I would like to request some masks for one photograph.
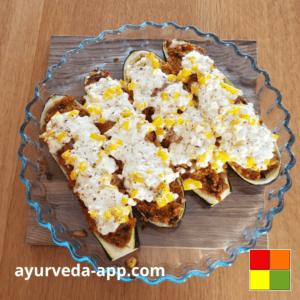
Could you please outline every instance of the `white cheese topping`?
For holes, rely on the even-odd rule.
[[[168,203],[177,199],[178,195],[170,192],[169,185],[174,180],[179,177],[179,173],[175,173],[168,167],[170,162],[166,150],[157,148],[153,143],[145,140],[147,132],[155,129],[145,118],[143,114],[138,114],[134,109],[128,99],[128,94],[124,93],[120,95],[116,92],[112,92],[112,89],[121,83],[108,77],[101,79],[96,83],[87,86],[86,91],[90,94],[86,97],[87,103],[83,108],[89,111],[90,103],[96,103],[101,106],[101,116],[108,120],[118,122],[109,130],[104,134],[111,139],[105,143],[105,151],[124,164],[122,174],[127,192],[134,198],[141,200],[145,200],[149,202],[156,201],[161,208]],[[97,119],[92,119],[97,123]]]
[[[105,143],[106,149],[110,149],[110,154],[118,160],[120,160],[124,163],[122,176],[125,180],[125,185],[129,194],[134,198],[150,202],[154,200],[158,202],[159,205],[166,204],[165,202],[161,203],[161,193],[166,196],[165,199],[167,203],[177,199],[178,195],[170,192],[168,187],[170,183],[180,176],[178,173],[174,173],[172,169],[168,167],[170,161],[166,150],[158,148],[152,143],[145,140],[146,134],[153,129],[152,125],[142,117],[131,117],[127,118],[120,118],[118,122],[115,126],[104,134],[112,138]]]
[[[190,97],[188,92],[184,90],[182,82],[174,82],[174,75],[169,77],[154,63],[156,59],[149,53],[147,57],[143,57],[132,66],[127,65],[126,70],[126,76],[131,79],[131,84],[128,85],[130,90],[132,86],[134,97],[134,102],[133,104],[137,112],[142,112],[147,107],[155,107],[155,112],[152,119],[154,119],[159,116],[163,118],[165,117],[167,113],[176,113],[178,109],[184,110],[188,105],[190,101]]]
[[[171,130],[175,132],[176,137],[168,149],[171,162],[174,166],[185,164],[192,167],[192,161],[197,161],[196,165],[199,168],[207,167],[210,162],[213,168],[218,172],[224,171],[223,167],[224,163],[216,162],[213,155],[216,140],[210,127],[199,113],[199,111],[195,109],[191,94],[184,89],[181,81],[175,80],[176,76],[172,75],[169,76],[164,73],[155,62],[156,58],[154,57],[153,53],[149,53],[138,61],[132,66],[127,66],[126,75],[133,82],[134,102],[136,109],[140,112],[146,107],[151,106],[155,108],[155,112],[151,118],[155,121],[152,123],[156,128],[156,133],[157,139],[161,142],[164,138]],[[155,89],[161,89],[155,95],[152,94]],[[182,110],[183,114],[177,114],[178,109]],[[179,170],[184,172],[184,168]],[[210,70],[210,63],[208,67]]]
[[[109,77],[105,77],[107,78],[102,78],[97,82],[88,85],[85,88],[87,94],[88,95],[84,97],[87,103],[82,107],[90,113],[92,120],[96,123],[103,123],[107,120],[114,122],[116,122],[120,115],[122,111],[127,110],[136,116],[136,112],[128,99],[128,94],[122,91],[120,82]]]
[[[106,137],[100,134],[98,129],[93,123],[92,119],[86,116],[80,117],[77,110],[62,114],[56,114],[51,118],[46,127],[46,131],[42,136],[48,144],[50,152],[55,155],[61,148],[73,139],[75,140],[72,150],[66,150],[62,155],[66,162],[74,167],[70,175],[71,179],[76,181],[74,192],[79,193],[80,198],[88,209],[90,215],[96,222],[98,231],[105,236],[110,232],[115,232],[119,225],[126,222],[131,211],[131,206],[136,204],[134,201],[118,191],[118,188],[110,184],[111,176],[118,168],[114,159],[110,157],[101,148],[106,140]]]
[[[243,96],[242,91],[227,84],[224,81],[225,76],[218,69],[213,67],[214,60],[193,50],[182,58],[182,66],[187,73],[197,73],[198,82],[192,85],[191,90],[198,98],[198,104],[197,108],[200,114],[203,118],[206,124],[210,125],[216,137],[221,137],[220,147],[214,153],[214,158],[220,162],[229,160],[230,161],[236,162],[244,168],[251,168],[255,170],[267,170],[269,161],[273,157],[274,145],[277,137],[270,132],[265,126],[260,126],[259,119],[255,112],[251,103],[245,104],[234,104],[234,100],[239,96]]]

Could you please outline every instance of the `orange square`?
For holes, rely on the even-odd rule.
[[[290,250],[270,250],[270,269],[275,270],[289,270],[290,268]]]

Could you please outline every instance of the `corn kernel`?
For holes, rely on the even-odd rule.
[[[125,142],[123,140],[118,138],[114,138],[115,143],[120,146]]]
[[[63,132],[61,133],[59,133],[56,137],[57,140],[61,143],[63,138],[66,137],[67,137],[67,133]]]
[[[202,183],[199,181],[194,180],[190,178],[187,179],[182,182],[183,185],[185,190],[190,190],[198,188],[201,188],[202,187]]]
[[[212,139],[214,135],[213,134],[213,133],[206,131],[208,132],[204,132],[203,134],[206,138],[211,139]]]
[[[163,123],[162,119],[159,115],[153,122],[152,124],[156,127],[162,126],[163,124]]]
[[[135,103],[135,106],[139,108],[143,108],[147,106],[147,103],[145,102],[143,103]]]
[[[199,163],[201,163],[205,162],[206,157],[206,153],[205,153],[201,155],[199,155],[198,160]]]
[[[113,143],[111,143],[109,147],[109,150],[113,151],[117,150],[117,146]]]
[[[78,171],[74,170],[73,170],[70,175],[71,180],[75,180],[78,174]]]
[[[213,163],[210,163],[212,168],[215,169],[219,169],[220,167],[217,163],[211,162]]]
[[[85,171],[88,167],[88,163],[86,162],[81,162],[79,166],[79,170],[80,174],[84,174]]]
[[[75,110],[74,110],[70,112],[68,116],[71,117],[75,115],[78,115],[79,112]]]
[[[164,92],[162,92],[161,97],[163,101],[168,101],[169,99],[168,93]]]
[[[166,126],[170,127],[171,126],[175,123],[175,120],[167,119],[163,122],[165,122]]]
[[[129,195],[132,199],[134,199],[138,193],[136,189],[133,188],[130,192]]]
[[[232,94],[235,95],[233,94],[238,94],[239,90],[229,85],[222,82],[220,84],[222,87],[223,88],[228,91]]]
[[[123,80],[119,80],[121,87],[125,87],[125,82]]]
[[[159,61],[158,60],[154,58],[152,61],[152,65],[153,69],[155,69],[159,68]]]
[[[130,126],[130,124],[128,120],[127,120],[122,124],[122,128],[123,128],[128,131]]]
[[[162,136],[165,134],[164,129],[162,127],[158,127],[155,131],[156,135],[159,136],[161,135]]]
[[[119,97],[123,92],[120,86],[116,86],[116,92]]]
[[[153,52],[150,52],[144,56],[150,60],[153,60],[154,58],[154,53]]]
[[[105,220],[105,221],[109,221],[112,217],[111,211],[109,209],[105,211],[104,210],[103,216]]]
[[[98,214],[96,210],[95,210],[88,211],[89,214],[91,218],[96,219],[98,218]]]
[[[198,65],[196,64],[194,64],[191,69],[196,72],[198,71]]]
[[[144,183],[144,179],[141,174],[137,171],[135,172],[133,172],[130,176],[134,182],[139,183]]]
[[[120,218],[118,220],[119,223],[124,223],[128,222],[129,217],[126,215],[125,215]]]
[[[241,114],[238,116],[242,119],[249,120],[250,119],[250,115],[246,114]]]
[[[171,193],[167,193],[165,196],[165,197],[169,203],[170,202],[173,200],[173,193],[169,192]]]
[[[179,98],[180,97],[180,93],[178,92],[174,92],[172,96],[173,99],[175,100]]]
[[[167,161],[168,160],[168,156],[165,151],[162,150],[162,148],[157,152],[157,156],[161,158],[162,161]]]
[[[105,123],[106,119],[104,118],[99,118],[98,123],[103,124]]]
[[[129,199],[125,197],[122,197],[122,204],[126,205],[128,203]]]
[[[168,75],[168,80],[173,81],[176,79],[176,76],[172,74],[170,75]]]
[[[138,87],[138,84],[133,82],[131,82],[128,87],[128,89],[129,91],[134,89],[137,85]]]
[[[104,142],[106,139],[105,137],[97,133],[91,133],[90,136],[90,138],[96,141],[100,142]]]
[[[252,167],[254,164],[254,158],[247,158],[247,161],[246,168]]]
[[[124,118],[125,118],[129,117],[133,115],[133,112],[129,110],[124,110],[121,112],[121,116]]]
[[[193,65],[195,63],[196,59],[194,56],[190,56],[192,57],[188,57],[188,58],[191,62]]]
[[[186,68],[185,68],[181,71],[183,76],[186,77],[190,76],[192,72],[190,72],[192,71]]]
[[[109,93],[106,91],[105,91],[102,96],[103,99],[105,100],[109,99],[113,99],[113,95]]]
[[[234,120],[230,122],[230,126],[231,124],[232,126],[240,124],[241,121],[239,120]]]
[[[194,85],[192,85],[191,88],[191,92],[192,94],[196,94],[198,91],[197,87]]]

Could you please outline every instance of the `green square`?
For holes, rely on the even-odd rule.
[[[273,290],[290,290],[290,270],[271,270],[270,273],[270,289]]]

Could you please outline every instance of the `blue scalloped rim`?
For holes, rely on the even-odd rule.
[[[26,199],[28,204],[35,208],[37,213],[37,221],[41,226],[50,230],[52,238],[55,244],[68,248],[74,260],[81,262],[87,262],[91,264],[96,271],[98,264],[93,258],[86,256],[81,256],[76,253],[76,248],[69,242],[61,240],[57,237],[56,229],[49,223],[44,221],[41,214],[41,208],[38,203],[33,201],[31,197],[31,188],[29,180],[24,175],[25,170],[29,161],[23,154],[23,150],[27,141],[33,142],[24,132],[26,126],[33,117],[30,112],[31,106],[37,101],[39,94],[39,87],[44,84],[47,80],[51,78],[51,71],[61,65],[66,61],[66,55],[75,52],[84,48],[85,43],[95,41],[101,39],[107,34],[117,34],[123,32],[126,28],[135,29],[141,29],[149,25],[159,29],[171,25],[177,29],[184,30],[192,29],[200,36],[213,37],[217,43],[229,46],[233,46],[237,55],[250,59],[252,68],[265,76],[265,86],[277,93],[276,105],[285,113],[285,117],[283,124],[290,137],[288,142],[284,145],[291,159],[289,163],[284,167],[284,174],[286,178],[286,184],[279,189],[278,196],[279,201],[278,205],[269,211],[267,217],[267,224],[263,227],[256,230],[252,235],[249,244],[245,246],[236,247],[229,258],[224,260],[216,260],[209,264],[207,268],[203,271],[195,270],[190,270],[181,276],[177,277],[172,275],[167,275],[163,277],[152,279],[145,277],[139,276],[133,279],[121,276],[121,280],[129,282],[136,279],[140,279],[151,285],[155,285],[163,281],[168,280],[177,283],[185,282],[189,278],[193,276],[205,277],[210,275],[214,269],[221,266],[226,267],[232,265],[240,253],[246,252],[255,247],[257,239],[260,235],[264,234],[270,231],[272,227],[272,221],[274,216],[283,210],[284,206],[284,202],[283,195],[292,187],[292,181],[289,173],[291,169],[295,164],[295,157],[291,150],[291,147],[295,140],[294,134],[289,127],[290,115],[289,111],[282,106],[282,98],[281,93],[270,84],[270,78],[267,72],[258,68],[254,60],[250,55],[242,54],[234,43],[230,42],[225,42],[221,40],[213,33],[203,33],[194,26],[186,26],[182,27],[172,22],[168,22],[161,24],[157,24],[153,22],[145,22],[140,25],[136,25],[126,24],[119,29],[114,31],[108,30],[102,32],[98,37],[86,39],[82,41],[77,49],[66,52],[59,63],[50,67],[47,72],[46,79],[37,84],[35,88],[33,100],[25,107],[26,119],[20,128],[20,134],[23,142],[18,150],[18,156],[22,163],[22,168],[20,172],[20,179],[27,186]]]

